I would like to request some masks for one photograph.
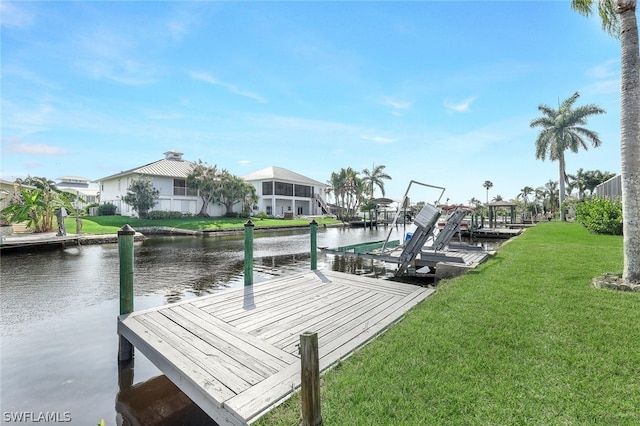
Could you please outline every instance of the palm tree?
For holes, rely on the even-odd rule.
[[[525,187],[521,189],[519,195],[518,193],[517,198],[522,198],[522,199],[524,203],[524,209],[525,213],[527,210],[528,200],[528,196],[534,192],[533,188],[529,186],[525,186]]]
[[[339,212],[340,216],[344,215],[345,202],[346,188],[346,171],[343,167],[339,172],[332,172],[330,179],[328,183],[333,191],[335,203],[340,208]]]
[[[486,188],[486,204],[490,203],[489,202],[489,190],[492,186],[493,188],[493,183],[491,181],[487,180],[483,183],[483,187]]]
[[[560,205],[564,203],[565,189],[565,161],[564,152],[568,149],[575,153],[581,148],[588,149],[585,139],[589,140],[595,148],[600,146],[601,142],[597,133],[583,127],[588,116],[606,113],[603,109],[593,104],[584,105],[574,109],[573,105],[579,96],[578,91],[570,97],[563,101],[557,110],[545,105],[539,105],[538,109],[545,115],[531,121],[530,127],[538,127],[542,128],[536,140],[536,158],[544,161],[547,156],[553,161],[559,161]],[[561,220],[566,221],[564,209],[561,209]]]
[[[637,0],[597,0],[598,13],[602,20],[603,29],[621,40],[621,170],[623,217],[623,237],[624,257],[623,280],[627,282],[640,283],[640,218],[640,157],[640,129],[638,125],[640,121],[640,59],[639,40],[636,13]],[[572,0],[572,8],[587,16],[591,15],[594,0]]]
[[[554,215],[557,210],[559,196],[558,185],[558,181],[549,180],[542,189],[544,198],[543,204],[547,207],[547,211]]]
[[[572,175],[575,188],[577,188],[578,192],[578,197],[581,201],[584,198],[587,187],[587,175],[583,169],[584,168],[579,168],[574,176]]]
[[[382,165],[376,166],[374,165],[371,171],[365,168],[362,172],[363,178],[362,177],[363,182],[369,189],[371,198],[374,198],[374,185],[378,187],[381,191],[383,198],[385,195],[385,191],[384,184],[383,180],[391,180],[390,176],[383,171],[386,166]]]

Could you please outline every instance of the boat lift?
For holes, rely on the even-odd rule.
[[[420,255],[419,262],[423,265],[434,267],[438,262],[466,263],[462,256],[452,256],[441,252],[449,243],[466,214],[466,210],[459,207],[449,216],[445,227],[436,234],[437,223],[442,213],[436,206],[427,203],[413,220],[416,228],[412,235],[404,242],[402,251],[400,255],[392,255],[390,251],[401,245],[400,241],[389,241],[393,228],[396,225],[402,210],[399,208],[391,225],[389,233],[384,241],[364,243],[324,250],[331,253],[369,258],[398,264],[398,268],[395,273],[396,278],[401,277],[411,264],[416,263],[416,258]],[[440,195],[436,201],[437,205],[446,188],[426,184],[412,180],[409,184],[401,205],[406,205],[410,188],[414,184],[441,190]],[[424,247],[431,237],[434,241],[430,247]]]

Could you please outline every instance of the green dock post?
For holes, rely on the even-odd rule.
[[[247,286],[253,285],[253,235],[254,225],[250,219],[244,224],[244,285]]]
[[[134,292],[133,287],[134,282],[133,278],[134,264],[134,249],[133,245],[134,241],[135,230],[127,224],[118,231],[118,242],[120,269],[120,315],[131,313],[134,310],[133,301]],[[120,336],[119,349],[119,361],[127,361],[133,359],[133,345],[122,336]]]
[[[310,223],[310,240],[311,248],[310,246],[311,254],[311,270],[317,270],[317,223],[314,218]]]

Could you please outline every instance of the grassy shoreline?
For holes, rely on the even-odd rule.
[[[579,224],[551,222],[538,225],[503,247],[494,258],[464,276],[440,283],[437,293],[413,309],[401,322],[322,377],[322,405],[324,425],[427,425],[457,425],[550,424],[587,425],[640,424],[640,294],[590,288],[591,279],[605,272],[619,273],[622,268],[622,237],[591,235]],[[296,395],[258,421],[257,425],[294,425],[299,423],[299,399]]]
[[[237,218],[215,217],[207,218],[191,217],[178,219],[156,220],[134,218],[114,215],[114,216],[82,216],[82,234],[115,234],[123,226],[128,224],[135,229],[140,228],[161,227],[200,231],[242,231],[248,218]],[[267,228],[307,227],[312,220],[305,218],[287,219],[263,218],[252,217],[251,221],[255,224],[255,229]],[[313,219],[321,226],[329,226],[341,224],[338,220],[326,217],[318,217]],[[75,217],[67,217],[64,222],[68,233],[76,233]]]

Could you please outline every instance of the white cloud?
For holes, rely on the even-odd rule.
[[[454,103],[448,100],[444,100],[444,105],[448,111],[453,112],[469,112],[471,104],[476,100],[476,97],[470,97],[460,102]]]
[[[12,154],[44,155],[46,156],[55,155],[63,155],[67,153],[64,149],[54,146],[45,144],[37,143],[19,143],[15,141],[9,141],[7,147],[6,152]],[[3,141],[4,146],[6,141]]]
[[[593,79],[604,79],[617,78],[619,75],[619,59],[610,59],[591,68],[586,71],[586,76]]]
[[[24,8],[22,4],[18,8],[13,2],[2,1],[0,4],[0,25],[4,27],[25,28],[31,25],[34,21],[34,17],[31,12]]]
[[[249,160],[239,160],[238,162],[239,164],[244,166],[249,164],[252,162]]]
[[[383,104],[392,108],[392,114],[397,116],[401,115],[402,111],[410,109],[412,106],[412,102],[395,99],[391,97],[385,97],[382,101]]]
[[[190,74],[191,78],[208,83],[214,85],[222,87],[226,89],[230,92],[234,94],[252,99],[261,103],[266,103],[269,101],[267,99],[258,94],[244,90],[233,84],[220,81],[211,75],[205,72],[191,72]]]
[[[365,140],[372,141],[378,144],[386,144],[393,143],[397,141],[396,139],[389,138],[378,136],[372,136],[364,135],[360,137]]]

